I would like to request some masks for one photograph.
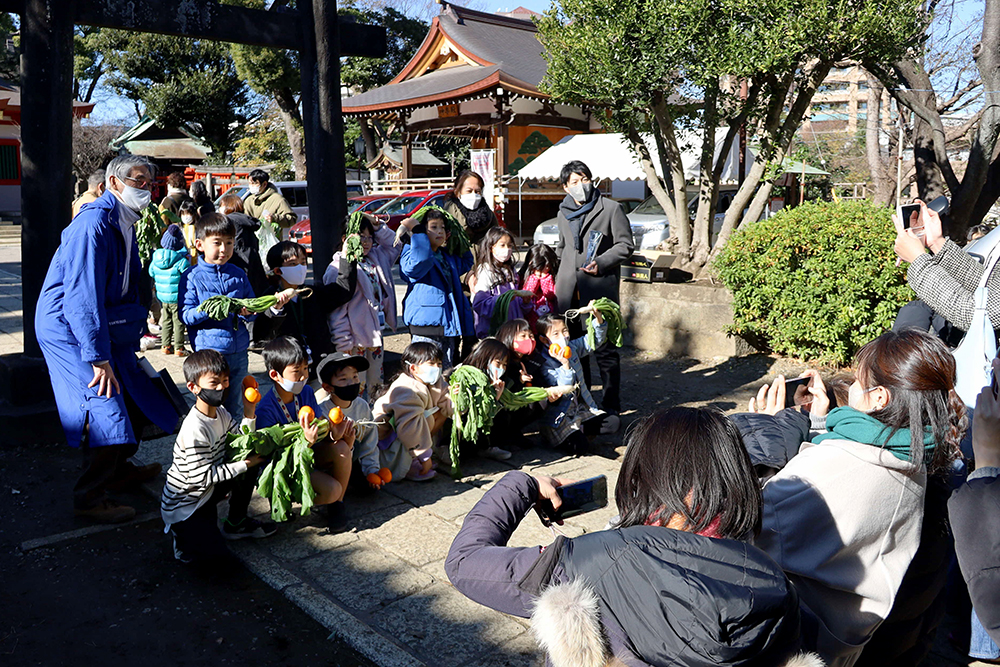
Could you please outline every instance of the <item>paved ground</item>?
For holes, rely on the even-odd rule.
[[[521,469],[533,473],[578,478],[606,474],[612,489],[616,481],[622,445],[620,436],[598,439],[589,455],[571,459],[542,447],[517,450],[509,462],[474,461],[464,467],[465,477],[458,481],[442,478],[423,484],[404,482],[391,484],[380,492],[347,498],[354,529],[343,535],[329,535],[316,515],[288,522],[273,539],[237,545],[236,553],[249,570],[322,625],[332,637],[341,639],[378,665],[490,666],[543,664],[525,622],[473,604],[452,588],[443,572],[444,556],[466,513],[491,485],[510,469]],[[802,366],[763,356],[702,362],[685,359],[665,359],[634,351],[623,353],[623,402],[631,408],[624,416],[626,422],[664,404],[712,405],[726,411],[741,409],[760,383],[778,372],[795,373]],[[0,229],[0,353],[20,351],[20,298],[16,246],[4,245],[4,230]],[[554,536],[530,514],[513,537],[512,545],[548,544]],[[568,521],[562,532],[571,536],[602,528],[613,512],[610,508]],[[938,666],[973,664],[949,648],[941,631],[934,656],[923,664]],[[137,527],[116,529],[141,533],[142,540],[163,540],[153,502]],[[169,465],[172,437],[143,444],[139,457]],[[181,380],[181,359],[154,350],[145,354],[155,368],[167,368],[175,380]],[[156,567],[173,568],[164,542],[150,557],[160,560]],[[409,337],[399,334],[388,339],[388,349],[400,351]],[[259,355],[251,355],[251,373],[264,377]],[[252,509],[259,514],[267,512],[266,502],[256,497]],[[205,591],[207,596],[221,595],[217,588]],[[53,494],[68,493],[68,488],[55,488]],[[357,664],[336,659],[328,664]],[[72,538],[58,543],[72,546]]]

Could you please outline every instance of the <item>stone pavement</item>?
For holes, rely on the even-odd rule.
[[[578,479],[607,474],[611,491],[617,483],[620,438],[603,447],[601,456],[564,457],[552,450],[537,448],[520,450],[507,462],[473,461],[464,466],[465,477],[457,481],[441,476],[427,483],[400,482],[389,485],[379,492],[347,499],[353,530],[341,535],[328,534],[318,513],[287,522],[272,539],[233,543],[234,550],[252,572],[378,665],[514,667],[544,664],[525,621],[480,606],[461,595],[449,583],[443,569],[446,553],[468,510],[508,470]],[[642,415],[663,404],[709,405],[728,411],[740,410],[758,385],[780,371],[791,374],[802,366],[761,356],[744,360],[665,360],[632,351],[623,353],[623,395]],[[0,353],[21,352],[20,258],[18,244],[10,242],[8,230],[0,226]],[[513,547],[549,544],[554,535],[529,513],[511,540]],[[938,633],[934,653],[922,664],[932,667],[984,664],[964,659],[948,645],[946,629]],[[602,528],[614,512],[611,507],[567,521],[560,530],[569,537]],[[142,444],[139,458],[170,465],[173,437],[168,437]],[[166,368],[180,386],[182,359],[152,350],[145,355],[156,369]],[[250,354],[250,370],[261,380],[264,376],[260,355]],[[386,347],[399,352],[409,336],[397,335],[389,337]],[[251,509],[256,515],[267,516],[267,502],[255,496]],[[623,414],[626,423],[640,414]]]

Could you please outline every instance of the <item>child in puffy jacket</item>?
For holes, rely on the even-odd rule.
[[[530,308],[526,310],[526,318],[533,327],[540,317],[558,313],[558,307],[555,288],[555,276],[558,271],[559,262],[554,250],[545,244],[535,244],[528,251],[521,271],[522,289],[532,293]]]
[[[181,275],[190,265],[182,231],[176,224],[171,224],[164,233],[161,239],[161,248],[154,251],[148,272],[154,280],[156,296],[162,305],[161,324],[161,332],[162,350],[164,354],[175,354],[181,357],[187,356],[187,352],[184,347],[185,329],[180,317],[178,298]]]

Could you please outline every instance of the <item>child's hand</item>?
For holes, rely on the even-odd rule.
[[[295,288],[289,288],[276,294],[277,302],[274,307],[276,311],[283,309],[295,294]]]
[[[357,436],[357,429],[353,421],[346,417],[343,423],[349,425],[341,438],[352,450]]]
[[[348,431],[354,432],[354,422],[348,418],[345,417],[339,424],[330,423],[329,437],[335,442],[341,440],[346,440]],[[353,436],[350,442],[353,443]]]
[[[384,482],[380,476],[376,473],[370,473],[365,477],[371,489],[376,490],[380,490]]]
[[[261,464],[266,460],[258,454],[254,453],[249,456],[245,461],[248,468],[251,468]]]
[[[521,383],[527,385],[533,381],[533,377],[529,374],[528,374],[522,363],[520,371],[520,377]]]
[[[253,315],[253,313],[245,307],[239,311],[239,315],[243,317],[248,317]]]
[[[598,324],[603,324],[603,318],[601,314],[595,305],[595,301],[592,299],[588,305],[588,309],[592,312],[597,323]]]
[[[310,417],[307,413],[303,413],[299,419],[299,423],[303,430],[303,433],[307,441],[310,445],[314,445],[319,440],[318,431],[318,421],[314,424],[310,424]]]
[[[505,388],[505,383],[501,380],[499,380],[493,384],[496,391],[496,397],[498,401]]]

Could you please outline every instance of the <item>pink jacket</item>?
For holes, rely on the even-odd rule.
[[[382,338],[377,309],[371,305],[375,300],[377,286],[373,285],[365,272],[358,268],[357,289],[349,302],[329,313],[328,324],[332,341],[337,351],[347,351],[357,346],[372,347],[382,347]],[[384,224],[376,233],[375,239],[378,245],[369,252],[368,258],[375,266],[379,281],[385,294],[381,300],[386,325],[395,331],[397,323],[395,290],[392,275],[392,266],[398,258],[402,247],[394,247],[395,233]],[[338,277],[341,253],[337,252],[323,276],[324,285],[335,283]]]
[[[531,292],[535,295],[532,300],[532,308],[537,315],[540,316],[557,312],[557,304],[554,277],[550,274],[545,275],[540,277],[532,273],[526,276],[522,289]]]

